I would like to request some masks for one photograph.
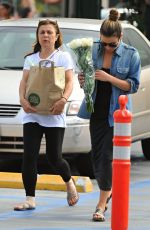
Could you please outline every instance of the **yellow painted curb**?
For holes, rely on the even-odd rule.
[[[38,176],[36,189],[41,190],[45,190],[62,191],[66,191],[66,186],[61,177],[57,175],[47,175],[43,174]],[[22,177],[21,173],[8,173],[0,172],[0,188],[23,188]],[[89,177],[73,176],[74,179],[76,184],[77,190],[79,192],[92,192],[93,188],[92,183]]]

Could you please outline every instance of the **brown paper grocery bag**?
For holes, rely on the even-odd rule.
[[[50,114],[49,108],[58,100],[62,97],[65,86],[65,72],[64,67],[55,67],[53,62],[49,60],[42,60],[39,64],[39,66],[32,66],[29,72],[29,77],[27,82],[26,93],[25,98],[29,101],[31,105],[35,107],[37,111],[37,113],[46,115]],[[51,62],[51,67],[43,67],[42,64],[44,62],[46,63]]]

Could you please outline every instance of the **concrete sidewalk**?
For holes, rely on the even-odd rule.
[[[99,194],[98,188],[95,180],[92,180],[93,186],[93,192],[84,193],[80,193],[80,199],[78,204],[74,207],[68,207],[66,200],[66,192],[38,190],[36,194],[37,199],[37,206],[36,210],[32,211],[28,211],[22,212],[13,211],[13,206],[17,203],[23,200],[24,194],[24,190],[20,189],[0,189],[0,230],[57,230],[59,229],[64,230],[81,230],[85,229],[90,230],[111,230],[111,202],[110,202],[108,211],[106,213],[106,221],[102,223],[98,222],[92,222],[91,218],[97,202]],[[130,205],[129,226],[128,230],[150,230],[150,180],[143,180],[130,184]]]

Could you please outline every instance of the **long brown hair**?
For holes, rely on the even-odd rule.
[[[122,27],[119,21],[118,20],[120,16],[119,11],[118,13],[117,9],[111,9],[110,11],[109,18],[104,20],[101,26],[100,31],[101,34],[107,37],[115,36],[119,38],[121,37],[122,29]]]
[[[57,21],[49,20],[50,19],[47,19],[39,21],[38,26],[36,32],[36,41],[34,45],[33,46],[33,52],[30,53],[24,56],[26,57],[34,53],[36,53],[40,51],[41,51],[41,46],[39,42],[38,36],[39,28],[43,25],[53,25],[54,29],[55,27],[56,34],[58,37],[55,43],[55,49],[59,48],[62,44],[62,34],[57,23]]]

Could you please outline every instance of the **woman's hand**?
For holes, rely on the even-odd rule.
[[[67,102],[65,98],[62,97],[60,100],[56,101],[52,107],[50,109],[50,113],[53,115],[61,115],[59,114],[63,113],[66,102]]]
[[[83,88],[85,80],[85,77],[83,73],[79,73],[78,76],[78,80],[81,88]]]
[[[110,75],[104,71],[102,70],[96,70],[95,73],[95,80],[98,80],[108,82],[110,77]]]
[[[20,99],[20,103],[26,113],[35,113],[36,111],[36,109],[30,105],[30,103],[24,98],[22,99]]]

